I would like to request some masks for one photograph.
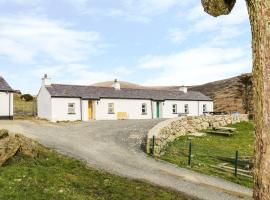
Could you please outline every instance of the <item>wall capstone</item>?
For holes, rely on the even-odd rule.
[[[248,115],[242,114],[235,114],[231,115],[227,115],[207,116],[197,116],[193,117],[189,116],[175,118],[166,120],[161,122],[155,126],[148,132],[147,137],[147,142],[146,149],[147,153],[151,153],[153,136],[155,136],[155,142],[154,155],[159,156],[163,154],[163,151],[167,144],[182,136],[192,133],[210,128],[216,128],[232,124],[238,123],[242,121],[248,121]]]

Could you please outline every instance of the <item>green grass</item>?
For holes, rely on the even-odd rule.
[[[47,200],[51,199],[55,200],[62,199],[83,200],[85,199],[90,200],[94,199],[101,200],[138,200],[142,199],[157,200],[157,199],[168,200],[174,199],[183,200],[188,198],[179,193],[143,182],[129,179],[121,177],[87,167],[85,163],[65,156],[60,155],[53,151],[41,147],[40,153],[38,157],[33,159],[18,155],[11,159],[2,167],[0,167],[0,199],[9,200],[9,199],[16,200],[30,200],[34,199],[43,200],[41,199]]]
[[[181,167],[188,168],[198,172],[223,178],[230,181],[249,187],[252,187],[252,179],[238,175],[236,178],[233,173],[221,171],[210,166],[211,165],[216,165],[222,163],[222,161],[218,160],[216,156],[234,157],[236,150],[239,150],[239,156],[254,156],[254,149],[253,145],[254,141],[254,127],[252,122],[242,122],[237,124],[229,126],[237,129],[237,133],[230,137],[223,136],[217,135],[212,135],[208,134],[203,137],[195,137],[187,136],[181,137],[177,140],[173,142],[168,145],[165,151],[165,155],[162,156],[161,159],[175,164]],[[192,141],[192,162],[191,166],[188,166],[188,146],[190,141]]]

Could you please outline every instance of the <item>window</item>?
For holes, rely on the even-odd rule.
[[[142,106],[142,115],[146,115],[147,113],[147,104],[143,103]]]
[[[207,105],[205,103],[203,106],[203,113],[207,112]]]
[[[75,103],[68,103],[68,114],[75,114]]]
[[[173,114],[177,114],[177,104],[173,104],[172,107]]]
[[[114,114],[114,103],[109,103],[108,106],[108,113],[110,114]]]
[[[184,108],[185,114],[188,114],[189,112],[189,105],[187,104],[185,104]]]

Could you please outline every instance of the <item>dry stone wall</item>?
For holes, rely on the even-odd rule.
[[[193,133],[210,128],[216,128],[228,125],[237,123],[243,121],[248,121],[248,115],[240,114],[230,115],[206,116],[186,117],[181,117],[167,120],[162,122],[158,124],[149,131],[147,137],[147,153],[151,153],[151,151],[153,144],[153,136],[155,136],[155,141],[154,154],[157,156],[162,155],[164,149],[167,144],[182,136]]]

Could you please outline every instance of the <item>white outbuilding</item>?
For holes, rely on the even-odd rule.
[[[14,91],[10,86],[5,80],[4,78],[0,76],[0,119],[13,119],[13,95]]]
[[[177,117],[180,115],[197,116],[202,115],[207,112],[213,112],[213,100],[200,93],[200,92],[188,91],[186,87],[182,87],[177,91],[149,89],[138,89],[122,88],[117,79],[111,87],[85,86],[74,85],[52,84],[46,74],[42,80],[42,85],[37,98],[38,112],[38,117],[41,118],[47,119],[54,122],[59,121],[73,121],[82,120],[82,121],[97,120],[137,119],[170,118]]]

